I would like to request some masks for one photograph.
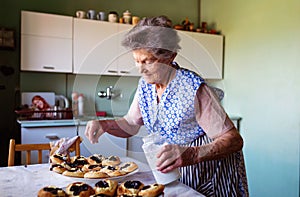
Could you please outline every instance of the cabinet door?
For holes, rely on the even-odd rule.
[[[132,25],[104,22],[106,21],[99,21],[84,19],[80,19],[74,18],[74,39],[73,43],[74,47],[74,73],[81,74],[91,74],[114,75],[140,76],[137,69],[134,63],[133,57],[130,51],[121,46],[121,42],[126,32],[133,27]]]
[[[182,49],[179,52],[176,59],[180,66],[190,69],[196,72],[206,79],[222,79],[223,75],[223,36],[218,35],[198,33],[194,32],[190,32],[178,31],[179,35],[181,39],[180,45]]]
[[[25,144],[38,143],[48,143],[52,141],[58,140],[65,137],[71,137],[69,138],[76,136],[76,127],[74,126],[70,126],[68,127],[42,127],[26,128],[22,127],[21,130],[21,143]],[[49,160],[49,151],[43,151],[43,158],[42,162],[46,164]],[[31,159],[32,163],[37,163],[37,153],[38,152],[34,151],[31,154]],[[22,164],[25,164],[25,156],[26,152],[22,153],[22,158],[21,160]]]
[[[72,52],[73,48],[72,43],[73,27],[73,17],[42,13],[22,11],[21,16],[21,70],[24,71],[57,72],[71,73],[73,65],[72,64]]]
[[[50,37],[46,37],[27,35],[22,34],[21,37],[21,71],[32,71],[51,72],[55,72],[72,73],[72,40],[70,39]]]
[[[74,73],[87,74],[102,74],[106,72],[110,74],[117,74],[117,65],[114,60],[117,52],[117,42],[118,40],[113,37],[117,32],[117,25],[119,24],[113,23],[105,22],[86,19],[80,19],[74,18],[74,37],[73,41],[74,49]]]
[[[34,35],[39,36],[50,37],[67,38],[72,39],[72,25],[73,17],[69,16],[58,15],[52,14],[35,12],[27,11],[21,11],[21,34]]]
[[[142,75],[138,72],[138,68],[135,65],[134,59],[133,56],[132,51],[127,49],[121,45],[121,42],[126,33],[133,27],[132,25],[120,24],[119,23],[118,30],[118,36],[119,40],[118,43],[119,47],[118,62],[118,71],[119,75],[124,76],[140,76]]]

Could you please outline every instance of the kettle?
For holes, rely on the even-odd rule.
[[[55,101],[56,107],[57,105],[60,109],[64,109],[69,108],[69,101],[65,96],[61,95],[55,95]]]

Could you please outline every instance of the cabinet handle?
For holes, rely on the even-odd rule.
[[[44,69],[53,70],[56,68],[52,66],[43,66]]]
[[[113,70],[109,70],[106,72],[113,73],[118,73],[118,71]]]
[[[61,139],[56,135],[47,135],[44,137],[50,140],[56,140]]]
[[[125,74],[129,74],[131,72],[127,71],[120,71],[120,73]]]

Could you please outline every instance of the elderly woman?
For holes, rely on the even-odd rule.
[[[139,70],[142,75],[134,99],[128,112],[124,117],[117,120],[91,121],[87,124],[85,134],[92,143],[96,143],[99,137],[105,132],[120,137],[129,137],[137,133],[141,125],[145,126],[149,134],[155,132],[160,134],[168,142],[157,155],[157,169],[164,173],[179,167],[182,175],[180,181],[207,196],[248,196],[248,192],[245,168],[242,154],[243,140],[232,122],[228,117],[215,95],[200,76],[189,70],[180,67],[174,60],[180,48],[178,44],[180,40],[169,19],[164,16],[150,18],[145,18],[141,21],[127,33],[122,43],[126,47],[132,50],[134,59]]]

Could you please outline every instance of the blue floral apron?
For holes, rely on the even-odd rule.
[[[193,72],[185,69],[179,68],[174,79],[170,83],[164,92],[159,103],[157,101],[157,97],[155,85],[149,84],[141,77],[138,88],[139,104],[144,124],[148,133],[159,132],[170,144],[178,144],[188,146],[199,146],[210,143],[212,141],[205,133],[196,120],[194,103],[197,90],[204,81],[200,76]],[[218,196],[222,197],[227,196],[248,196],[247,182],[246,178],[244,162],[242,151],[232,154],[224,159],[203,162],[193,165],[180,168],[182,176],[180,181],[198,191],[206,196]]]

